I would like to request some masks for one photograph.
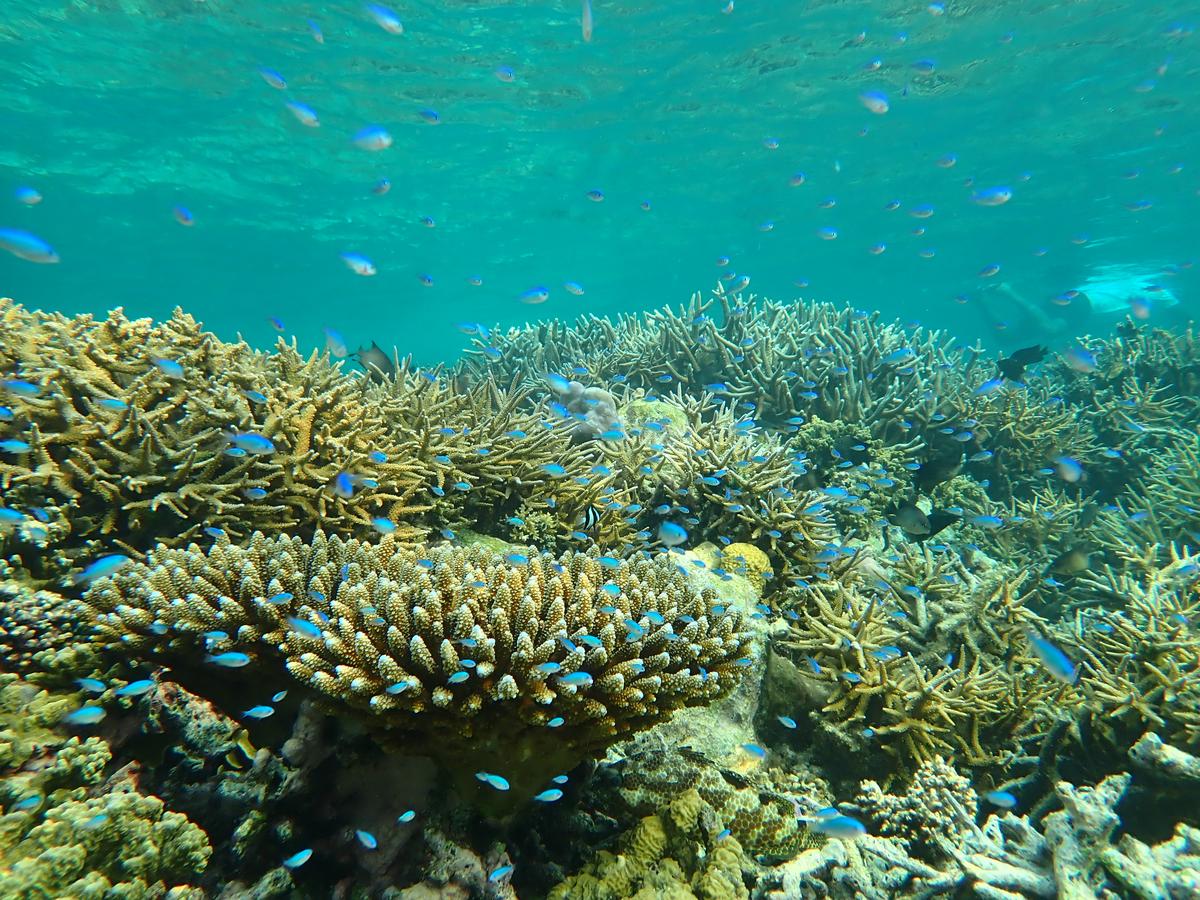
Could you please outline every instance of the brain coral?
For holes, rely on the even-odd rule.
[[[626,735],[662,720],[678,707],[705,703],[727,692],[744,668],[750,638],[737,611],[712,612],[716,592],[696,590],[671,562],[645,557],[605,565],[594,555],[504,554],[482,546],[405,549],[389,537],[376,545],[318,534],[312,540],[254,535],[245,548],[220,539],[208,550],[158,548],[144,565],[128,566],[111,581],[100,581],[84,598],[98,614],[101,639],[141,655],[170,655],[173,660],[200,662],[206,649],[232,664],[253,664],[255,677],[285,668],[292,678],[317,690],[335,708],[360,711],[379,729],[432,748],[457,771],[503,773],[516,793],[543,789],[545,780]]]

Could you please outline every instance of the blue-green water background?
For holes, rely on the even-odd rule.
[[[595,40],[582,42],[579,2],[396,2],[407,31],[398,37],[379,28],[356,2],[316,4],[274,0],[110,0],[88,3],[5,0],[0,11],[0,226],[32,230],[56,247],[62,264],[42,267],[0,252],[0,294],[45,309],[165,316],[179,304],[219,334],[266,346],[275,338],[267,317],[279,315],[304,346],[319,346],[324,326],[338,328],[352,346],[374,339],[428,362],[452,358],[467,340],[454,326],[464,320],[513,325],[535,318],[607,315],[677,302],[716,283],[721,255],[764,296],[845,301],[975,338],[990,331],[969,302],[983,266],[999,262],[1007,279],[1044,298],[1070,287],[1095,263],[1186,264],[1196,252],[1200,78],[1200,9],[1181,3],[946,0],[944,16],[920,2],[818,2],[742,0],[726,15],[719,0],[595,0]],[[992,209],[971,204],[965,177],[1014,188],[1012,202]],[[352,133],[372,122],[388,127],[396,144],[377,154],[353,146]],[[283,107],[289,96],[316,109],[322,127],[305,129]],[[371,257],[379,275],[357,278],[338,258],[349,250]],[[892,98],[888,114],[872,115],[856,99],[863,90],[883,90]],[[1200,279],[1189,269],[1170,282],[1185,304],[1196,304]],[[547,304],[527,307],[517,297],[535,284],[552,288]],[[24,183],[38,188],[45,202],[23,207],[10,192]],[[281,71],[290,87],[274,91],[256,73],[263,65]],[[184,229],[171,216],[177,203],[190,208],[197,224]],[[936,206],[934,217],[917,221],[904,210],[922,202]],[[935,59],[934,75],[918,75],[912,62]],[[381,176],[394,184],[386,197],[369,192]],[[501,64],[515,69],[513,84],[493,76]],[[569,279],[586,287],[581,298],[560,288]],[[319,22],[326,42],[313,41],[307,19]],[[432,127],[417,113],[437,109],[442,122]],[[839,229],[835,242],[816,237],[823,225]],[[953,169],[935,164],[947,152],[959,157]]]

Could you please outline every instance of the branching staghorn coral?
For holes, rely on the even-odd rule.
[[[862,752],[877,747],[889,754],[904,773],[939,755],[976,765],[993,764],[1014,748],[1041,701],[1057,691],[1051,679],[1031,661],[1023,631],[1038,618],[1022,607],[1028,596],[1003,570],[977,577],[948,554],[935,555],[928,549],[907,549],[886,579],[851,570],[845,576],[814,582],[784,600],[790,630],[776,645],[794,658],[799,676],[811,685],[807,692],[821,707],[811,715],[835,722],[843,731],[844,741]],[[863,575],[870,585],[858,586]]]
[[[801,487],[802,468],[784,443],[740,422],[728,407],[677,395],[671,403],[656,403],[672,427],[650,428],[649,424],[630,430],[627,438],[618,442],[603,442],[597,450],[611,472],[604,483],[613,487],[612,495],[652,513],[652,521],[671,520],[690,529],[692,542],[722,539],[758,544],[774,557],[782,572],[795,564],[809,569],[812,557],[834,536],[817,494]]]
[[[696,395],[708,389],[736,404],[750,404],[765,424],[782,425],[796,417],[819,416],[826,420],[863,422],[877,438],[896,440],[932,420],[943,399],[962,385],[960,357],[943,335],[918,329],[911,332],[881,322],[876,314],[822,304],[760,302],[718,289],[706,300],[698,293],[681,309],[666,308],[613,321],[590,316],[569,327],[555,321],[475,339],[475,348],[467,352],[458,369],[475,377],[503,373],[501,380],[539,377],[534,373],[567,371],[576,366],[585,367],[594,383],[608,384],[614,377],[629,387],[651,391],[668,382]]]
[[[1079,373],[1059,361],[1050,367],[1052,375],[1065,384],[1064,394],[1069,403],[1079,403],[1083,397],[1096,396],[1114,401],[1103,405],[1113,406],[1124,405],[1128,416],[1135,421],[1140,417],[1166,425],[1179,426],[1195,425],[1200,419],[1200,342],[1193,324],[1184,329],[1171,330],[1136,324],[1127,319],[1114,335],[1084,338],[1083,342],[1096,356],[1097,368],[1095,372]],[[1167,402],[1174,417],[1171,421],[1160,418],[1150,406],[1138,398],[1155,398],[1157,402]]]
[[[545,781],[626,735],[662,720],[682,706],[707,703],[729,690],[746,664],[751,639],[735,610],[712,615],[715,593],[695,591],[671,563],[650,559],[625,560],[608,568],[594,555],[504,555],[488,549],[441,546],[414,552],[390,540],[374,545],[317,534],[309,544],[297,538],[254,536],[245,549],[220,540],[205,553],[196,548],[152,551],[146,566],[132,566],[93,588],[84,599],[96,610],[102,640],[139,656],[201,662],[206,648],[267,678],[283,673],[317,691],[336,709],[357,711],[378,730],[415,740],[462,771],[504,773],[522,798],[545,787]]]
[[[1200,554],[1170,545],[1165,564],[1157,562],[1160,552],[1151,547],[1140,565],[1127,565],[1123,571],[1106,566],[1100,573],[1081,576],[1079,593],[1099,607],[1078,609],[1070,626],[1070,639],[1076,644],[1080,667],[1079,688],[1087,698],[1084,714],[1092,721],[1094,731],[1105,735],[1122,751],[1147,728],[1155,728],[1164,738],[1192,747],[1200,743],[1200,635],[1193,626],[1200,614]]]
[[[969,422],[975,446],[992,452],[991,459],[973,464],[972,470],[977,477],[990,481],[988,492],[994,499],[1003,501],[1025,496],[1038,480],[1037,471],[1053,465],[1053,459],[1064,456],[1087,462],[1098,459],[1103,448],[1097,439],[1090,421],[1080,414],[1079,408],[1065,403],[1052,384],[1037,380],[1027,386],[1007,385],[994,392],[984,394],[960,392],[949,397],[955,420]]]

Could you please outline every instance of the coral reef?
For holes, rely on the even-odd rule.
[[[743,849],[734,837],[722,831],[706,803],[695,789],[681,791],[663,812],[645,816],[623,840],[616,853],[604,850],[578,874],[568,879],[549,893],[550,900],[691,900],[748,900],[750,895],[742,880],[742,869],[747,865]]]
[[[941,335],[824,304],[781,304],[722,291],[640,316],[487,330],[454,368],[423,369],[402,358],[365,376],[281,340],[270,353],[219,340],[180,310],[167,322],[37,313],[0,300],[0,369],[15,385],[0,400],[0,801],[0,864],[35,896],[354,895],[614,898],[1191,897],[1199,893],[1200,575],[1200,349],[1195,334],[1124,323],[1115,337],[1086,338],[1096,369],[1053,358],[1026,366],[1022,383],[991,377],[991,362]],[[824,838],[810,813],[839,800],[870,832],[854,839]],[[82,696],[50,693],[77,681],[108,717],[90,726],[68,720]],[[78,571],[109,552],[132,560],[107,576]]]
[[[260,677],[290,676],[346,710],[359,710],[378,728],[413,732],[443,759],[459,759],[463,771],[505,773],[522,797],[538,791],[555,771],[566,770],[625,734],[653,725],[681,706],[708,702],[726,692],[737,679],[751,642],[736,609],[713,612],[716,595],[695,590],[673,566],[658,559],[626,560],[607,568],[593,555],[500,554],[483,548],[433,547],[414,552],[386,539],[375,545],[316,534],[312,541],[256,534],[244,549],[219,538],[205,553],[198,548],[152,550],[146,566],[131,566],[89,591],[85,599],[97,612],[102,641],[148,658],[169,658],[239,667],[254,661]]]
[[[203,873],[211,851],[205,833],[183,815],[165,809],[162,799],[138,793],[135,775],[129,768],[106,778],[111,752],[99,737],[67,737],[55,729],[74,705],[70,698],[53,695],[11,675],[0,675],[0,800],[6,808],[0,819],[0,880],[14,889],[0,889],[4,897],[60,896],[65,897],[109,896],[146,897],[162,896],[168,887],[179,897],[202,897],[203,893],[189,888]]]
[[[939,847],[945,842],[953,842],[973,828],[978,809],[978,799],[969,781],[939,756],[920,765],[903,794],[886,793],[877,782],[870,780],[862,782],[854,803],[875,826],[878,835],[899,837],[908,846],[926,849]]]
[[[589,315],[570,327],[551,321],[478,338],[458,369],[474,378],[520,379],[536,372],[562,372],[583,365],[593,380],[651,392],[667,383],[695,396],[707,390],[752,410],[766,423],[779,425],[816,415],[827,421],[861,422],[881,439],[897,440],[932,420],[942,398],[963,389],[961,358],[944,335],[919,329],[910,332],[879,321],[878,315],[828,304],[782,304],[725,292],[720,286],[709,299],[696,294],[679,311],[668,308],[612,321]]]

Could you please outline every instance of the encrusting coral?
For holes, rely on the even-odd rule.
[[[683,790],[662,812],[646,816],[626,835],[616,853],[603,850],[580,872],[550,891],[549,900],[749,900],[749,892],[743,882],[742,869],[748,866],[744,850],[735,838],[720,829],[710,808],[695,789]]]
[[[207,550],[161,548],[149,554],[147,565],[130,566],[88,592],[84,600],[97,611],[101,640],[148,659],[168,656],[201,665],[207,652],[215,663],[238,667],[252,663],[257,677],[289,676],[319,691],[335,708],[360,711],[376,728],[411,733],[442,758],[460,762],[460,771],[503,773],[520,797],[541,789],[552,774],[570,767],[623,736],[662,720],[678,707],[709,702],[729,690],[749,660],[750,638],[736,609],[713,612],[715,593],[696,591],[672,564],[656,559],[629,559],[607,566],[594,554],[530,555],[448,546],[409,550],[388,539],[374,545],[317,534],[312,540],[255,535],[244,549],[219,539]]]
[[[903,794],[886,793],[876,781],[863,781],[854,802],[879,834],[898,837],[909,845],[936,850],[946,843],[954,841],[973,827],[978,810],[978,801],[969,779],[959,773],[943,759],[936,757],[920,765]]]
[[[0,897],[127,897],[132,899],[162,897],[169,886],[177,898],[204,896],[189,886],[203,874],[210,852],[206,834],[183,815],[166,810],[162,799],[141,794],[128,771],[105,780],[112,753],[99,737],[66,736],[57,727],[74,705],[72,697],[57,696],[8,674],[0,676],[0,801],[6,809],[0,817]]]

